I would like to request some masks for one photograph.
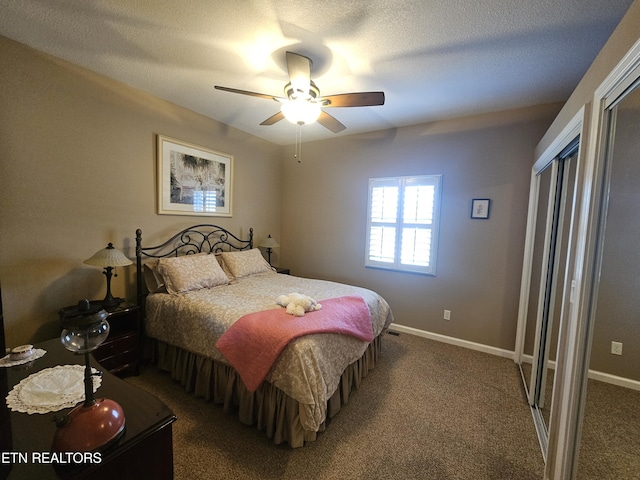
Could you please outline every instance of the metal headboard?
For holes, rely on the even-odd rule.
[[[160,258],[201,253],[216,253],[228,251],[250,250],[253,246],[253,228],[249,228],[249,235],[247,240],[241,239],[227,230],[219,226],[210,224],[199,224],[184,229],[175,234],[163,243],[158,245],[146,247],[142,247],[142,229],[136,229],[136,254],[137,292],[138,304],[144,308],[143,269],[143,258]]]

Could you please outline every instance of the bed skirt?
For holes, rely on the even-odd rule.
[[[225,413],[237,412],[241,422],[248,425],[255,425],[277,444],[287,442],[293,448],[302,447],[305,442],[316,441],[317,433],[325,430],[327,420],[320,425],[318,431],[305,430],[299,422],[299,403],[279,389],[266,381],[254,392],[249,392],[238,374],[232,367],[222,363],[159,341],[153,340],[153,358],[159,368],[167,371],[184,386],[186,390],[217,404],[222,404]],[[363,356],[346,368],[342,375],[338,388],[328,400],[327,411],[327,418],[331,418],[337,414],[343,404],[347,404],[352,387],[359,388],[361,381],[376,364],[381,350],[382,335],[378,335],[367,348]]]

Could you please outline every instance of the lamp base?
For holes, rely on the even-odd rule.
[[[118,403],[111,399],[95,399],[95,403],[89,406],[78,405],[65,416],[56,421],[58,427],[54,435],[52,450],[58,452],[87,452],[103,450],[120,439],[125,430],[125,418],[123,410]]]
[[[110,311],[116,309],[120,304],[124,302],[124,299],[119,297],[112,297],[110,298],[105,298],[105,299],[101,301],[97,301],[105,310],[109,312]]]

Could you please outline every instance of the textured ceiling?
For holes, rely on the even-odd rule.
[[[277,144],[293,144],[296,128],[284,120],[272,126],[258,125],[279,110],[278,102],[214,90],[214,84],[280,96],[287,81],[285,51],[290,50],[312,58],[312,77],[323,95],[363,91],[385,91],[385,106],[330,109],[326,110],[348,127],[340,136],[492,111],[566,100],[631,4],[633,0],[368,0],[232,0],[0,0],[0,34],[150,93]],[[316,124],[303,127],[303,142],[337,135]]]

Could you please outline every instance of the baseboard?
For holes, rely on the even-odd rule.
[[[393,323],[389,327],[390,330],[397,332],[405,333],[426,338],[433,340],[474,350],[514,360],[514,352],[512,351],[502,349],[457,338],[430,332]]]
[[[514,359],[514,352],[453,337],[443,335],[392,323],[389,328],[390,330],[422,337],[441,342],[506,358]],[[635,390],[640,391],[640,381],[638,381],[593,370],[589,370],[589,378],[595,380],[600,381]],[[522,358],[524,363],[531,363],[532,359],[530,355],[524,355]],[[555,362],[549,360],[549,369],[555,369]]]
[[[623,377],[621,377],[606,373],[593,370],[589,370],[589,378],[591,379],[600,381],[635,390],[640,391],[640,381],[630,379]]]
[[[640,381],[630,379],[590,369],[588,375],[589,379],[591,379],[635,390],[640,391]],[[523,355],[522,359],[524,363],[532,363],[532,355]],[[547,366],[554,371],[556,366],[555,361],[549,361]]]

